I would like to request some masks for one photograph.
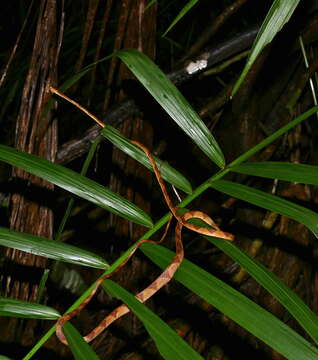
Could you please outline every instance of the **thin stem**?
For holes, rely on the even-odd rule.
[[[86,175],[88,168],[92,160],[95,153],[96,149],[102,138],[101,136],[98,136],[92,144],[83,164],[80,174],[84,176]],[[61,221],[55,237],[55,241],[60,241],[61,237],[61,235],[65,227],[67,221],[69,217],[74,204],[74,198],[72,197],[69,201],[63,217]]]
[[[301,34],[299,37],[299,41],[301,49],[302,54],[304,59],[304,64],[305,62],[306,69],[309,69],[309,64],[305,48]],[[314,105],[317,105],[317,101],[316,94],[312,77],[310,77],[309,80],[309,82],[312,94]],[[318,113],[316,113],[316,116],[318,120]]]
[[[86,114],[90,117],[97,123],[102,127],[105,127],[105,124],[94,115],[85,108],[78,103],[73,100],[58,90],[51,86],[50,87],[50,91],[55,94],[59,96],[72,104],[77,107]]]
[[[315,106],[310,109],[287,124],[269,136],[252,148],[245,153],[240,156],[227,166],[227,168],[230,168],[238,165],[245,161],[259,151],[274,141],[279,137],[285,133],[298,124],[305,120],[309,117],[314,114],[318,111],[318,106]]]

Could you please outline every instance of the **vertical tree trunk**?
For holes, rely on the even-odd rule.
[[[123,0],[121,4],[115,43],[115,50],[131,48],[138,49],[154,60],[156,41],[156,5],[144,12],[147,0]],[[148,170],[118,149],[114,148],[112,158],[116,172],[111,173],[110,188],[115,192],[133,202],[150,214],[150,205],[148,196],[152,180]],[[131,116],[117,129],[128,138],[138,140],[145,144],[148,148],[152,149],[153,131],[150,121],[146,121],[140,116]],[[111,215],[111,226],[123,247],[127,247],[127,241],[131,243],[140,237],[145,231],[144,227],[132,223],[118,216]],[[107,331],[94,342],[97,349],[102,349],[101,358],[115,357],[119,350],[124,344],[121,338],[116,338],[116,333],[111,334]],[[125,266],[125,271],[118,273],[119,281],[129,288],[132,292],[136,291],[136,279],[147,271],[140,261],[134,259]],[[121,89],[124,82],[136,79],[122,62],[119,66],[118,76],[114,77],[118,64],[113,58],[110,73],[112,84],[116,83],[116,88]],[[118,321],[118,326],[126,333],[134,334],[136,322],[131,315]],[[124,94],[120,92],[114,96],[119,101],[123,99]],[[142,192],[136,186],[136,182],[141,183],[143,190],[148,189]],[[107,343],[107,353],[105,353],[105,343]],[[132,179],[127,185],[127,178]],[[106,103],[110,100],[108,95]],[[124,178],[119,175],[124,173]],[[110,85],[109,78],[107,82]]]
[[[144,13],[146,2],[145,0],[124,0],[123,9],[127,15],[126,31],[123,37],[121,48],[133,48],[143,52],[154,60],[156,41],[155,43],[156,29],[156,7],[153,6]],[[139,116],[134,116],[129,118],[120,126],[119,130],[128,138],[139,140],[151,149],[153,138],[153,130],[151,124],[145,121]],[[148,171],[134,160],[123,154],[120,150],[114,149],[113,154],[113,161],[120,169],[124,171],[125,175],[140,179],[142,183],[149,187],[151,183],[151,177],[148,176]],[[123,185],[120,179],[114,174],[112,174],[111,181],[111,186],[115,192],[119,193],[129,200],[134,202],[146,211],[150,212],[150,204],[140,193],[129,186]],[[130,223],[126,220],[118,217],[112,216],[112,225],[116,230],[116,234],[121,237],[128,238],[133,241],[137,239],[144,233],[144,229],[140,226]],[[135,78],[123,63],[121,64],[119,74],[116,83],[120,84],[125,81]],[[118,98],[122,98],[123,94],[118,94]]]
[[[38,19],[33,50],[29,67],[23,90],[20,109],[16,124],[15,147],[20,150],[54,161],[57,148],[57,125],[50,110],[45,116],[41,116],[48,101],[49,95],[48,89],[50,85],[55,86],[57,82],[57,64],[59,50],[57,28],[57,8],[56,0],[42,0],[39,5]],[[51,239],[53,232],[53,213],[49,203],[50,195],[53,189],[53,185],[41,179],[31,175],[19,169],[14,169],[13,172],[15,193],[11,196],[11,209],[10,226],[12,230],[43,236]],[[1,277],[2,287],[2,295],[13,298],[30,301],[37,301],[38,284],[47,260],[41,257],[13,249],[6,249],[5,254],[7,275]],[[33,342],[33,326],[36,322],[28,321],[25,332],[20,325],[20,331],[16,331],[21,321],[10,319],[6,326],[1,326],[5,333],[0,335],[3,340],[12,342],[21,336],[20,343],[27,345]],[[15,332],[7,331],[14,326]]]

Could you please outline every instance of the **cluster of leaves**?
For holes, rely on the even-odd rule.
[[[318,237],[318,215],[310,210],[283,199],[238,183],[222,180],[222,177],[231,171],[239,173],[287,181],[301,182],[307,184],[318,185],[317,175],[318,167],[308,165],[272,162],[258,163],[245,162],[252,156],[292,128],[317,112],[318,107],[312,108],[283,127],[229,164],[226,164],[222,151],[212,135],[196,113],[177,89],[154,63],[144,55],[134,50],[124,50],[112,55],[119,57],[178,125],[220,170],[194,190],[186,178],[172,167],[157,159],[163,178],[189,195],[178,206],[182,211],[191,201],[210,188],[291,218],[307,226]],[[274,316],[220,280],[189,261],[185,260],[176,274],[175,279],[284,356],[289,359],[318,359],[318,349]],[[130,221],[143,225],[149,229],[139,241],[149,238],[168,221],[169,213],[154,224],[150,216],[130,202],[93,181],[66,168],[0,144],[0,160],[29,172]],[[314,342],[318,343],[318,320],[314,313],[282,282],[258,262],[232,244],[222,239],[211,237],[205,238],[221,250],[241,266],[282,304],[310,336]],[[134,246],[130,248],[110,266],[103,258],[92,253],[70,245],[13,231],[6,228],[0,228],[0,244],[6,246],[57,260],[105,270],[105,273],[110,273],[122,264],[132,251]],[[108,293],[126,303],[141,321],[156,344],[161,355],[166,359],[201,359],[199,355],[161,319],[122,287],[110,280],[103,282],[103,289]],[[258,54],[290,18],[299,1],[282,1],[276,0],[273,4],[262,26],[244,70],[234,90],[234,94]],[[54,320],[61,316],[56,310],[43,305],[4,298],[0,298],[0,315],[7,316]],[[116,146],[151,170],[151,166],[145,154],[115,129],[107,125],[100,133]],[[63,329],[76,359],[94,359],[98,358],[90,346],[85,343],[77,331],[71,324],[67,323]],[[162,246],[147,243],[141,246],[141,250],[159,267],[164,268],[172,261],[173,253]],[[54,332],[53,326],[23,359],[30,359]],[[73,310],[89,295],[94,284],[78,298],[68,311]],[[88,67],[65,84],[64,90],[92,68]],[[198,1],[190,1],[182,11],[182,15]]]

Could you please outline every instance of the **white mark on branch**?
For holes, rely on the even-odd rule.
[[[186,70],[188,74],[192,74],[207,67],[207,60],[198,60],[195,62],[190,62],[188,66],[187,65]]]

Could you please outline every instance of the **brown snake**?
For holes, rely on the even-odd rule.
[[[181,231],[183,226],[200,234],[217,237],[232,241],[234,237],[232,234],[221,231],[211,218],[201,211],[188,211],[182,216],[179,215],[169,196],[157,165],[150,151],[143,145],[135,140],[130,142],[143,150],[149,159],[155,173],[158,182],[160,186],[165,200],[173,216],[177,221],[175,232],[176,254],[172,261],[159,277],[154,280],[149,286],[134,296],[143,303],[152,296],[172,279],[176,271],[182,262],[184,255],[183,246],[181,236]],[[123,267],[138,248],[145,242],[156,243],[155,241],[149,240],[143,240],[138,243],[129,255],[119,267],[112,272],[101,277],[97,281],[92,291],[86,299],[75,309],[59,318],[56,325],[56,334],[60,341],[67,345],[68,343],[63,333],[62,328],[64,324],[78,314],[90,301],[103,281],[111,276]],[[131,310],[124,304],[122,304],[105,317],[96,328],[92,330],[89,334],[84,337],[85,342],[90,342],[109,326],[113,322]],[[197,226],[186,221],[192,218],[199,218],[212,227],[214,229]],[[171,218],[170,219],[163,235],[159,242],[163,241],[167,233]]]

